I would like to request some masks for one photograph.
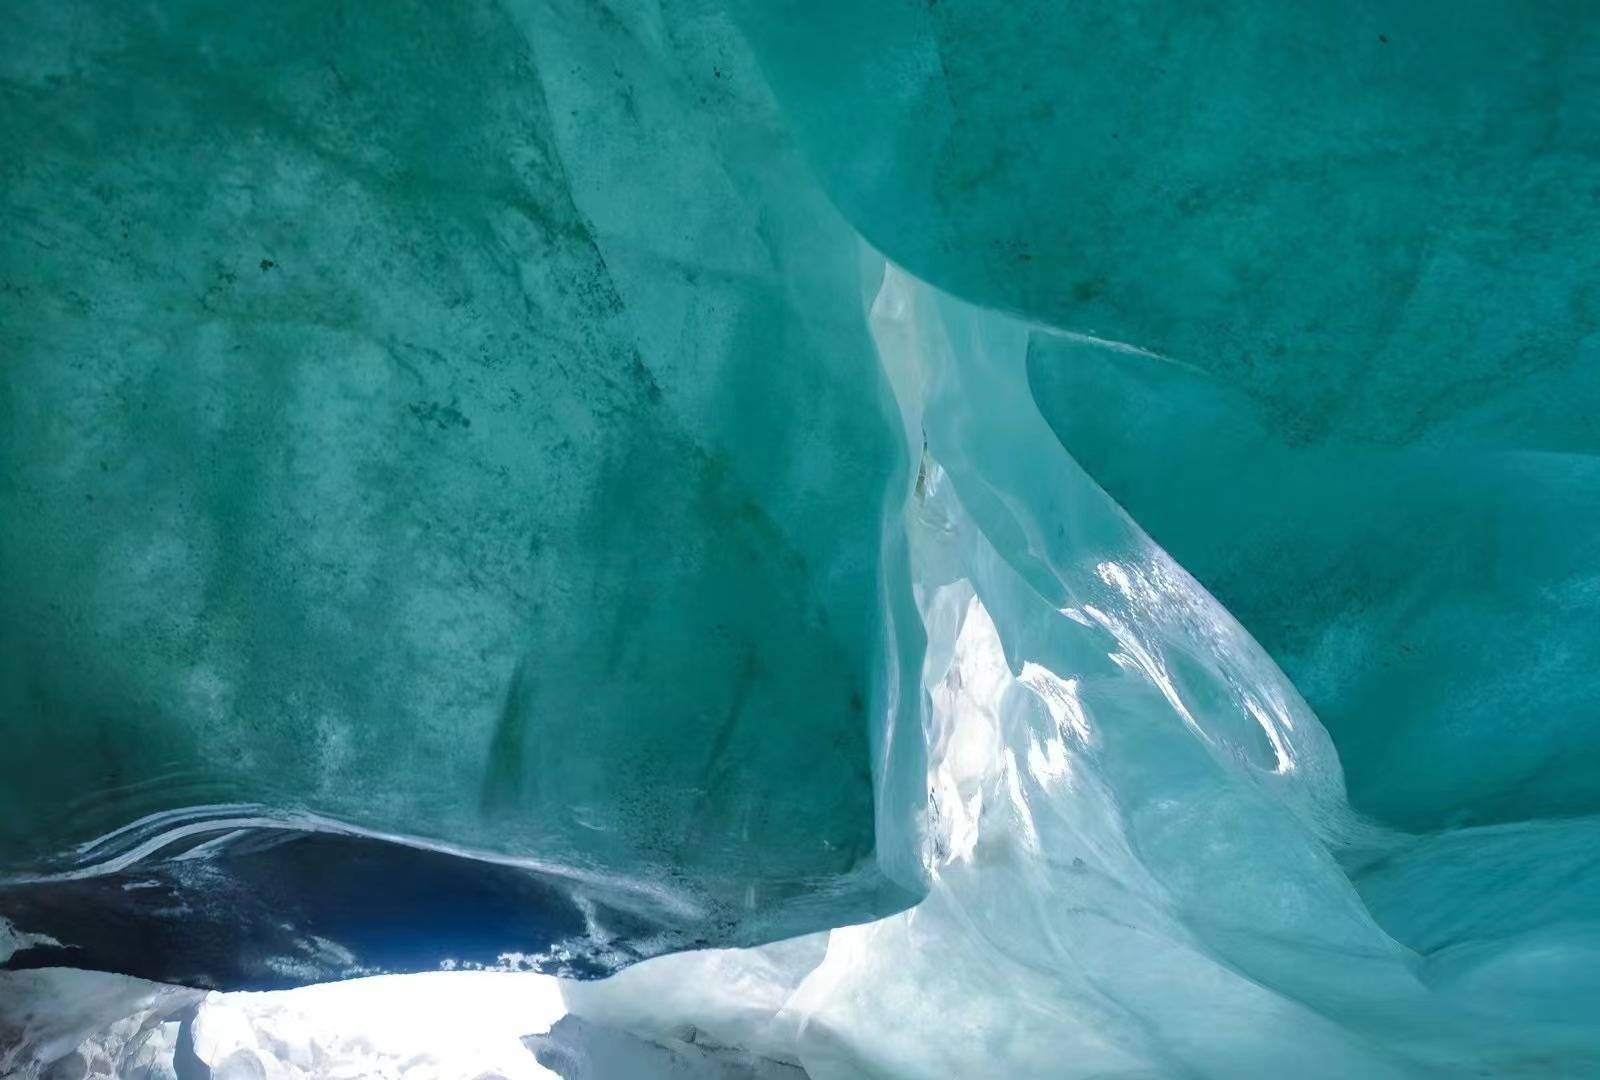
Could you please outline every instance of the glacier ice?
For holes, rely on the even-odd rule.
[[[626,1075],[669,1075],[783,1075],[793,1065],[815,1079],[1009,1074],[1028,1077],[1584,1075],[1600,1063],[1596,831],[1593,818],[1497,825],[1413,837],[1370,823],[1349,810],[1334,746],[1289,680],[1235,620],[1139,528],[1065,452],[1028,396],[1029,347],[1056,332],[968,305],[869,259],[883,282],[871,308],[879,353],[922,461],[900,508],[917,623],[896,628],[925,644],[915,683],[895,690],[917,702],[920,777],[901,762],[880,772],[923,792],[917,813],[901,815],[890,783],[880,784],[880,828],[898,830],[926,878],[926,897],[904,913],[759,948],[694,950],[644,961],[601,982],[561,982],[542,975],[475,973],[497,981],[475,1027],[433,1014],[418,976],[206,999],[190,1039],[213,1068],[235,1053],[287,1077],[334,1075],[333,1064],[405,1059],[413,1042],[435,1048],[422,1068],[488,1068],[486,1055],[511,1054],[500,1075]],[[171,1033],[136,1045],[113,1030],[73,1052],[101,1054],[106,1041],[147,1054]],[[511,1033],[528,1036],[529,1057],[517,1057]]]
[[[743,4],[764,69],[829,194],[873,246],[920,278],[972,301],[1090,336],[1040,341],[1028,363],[1038,402],[1074,457],[1266,646],[1314,707],[1339,747],[1354,802],[1364,812],[1413,831],[1585,815],[1600,809],[1595,665],[1600,662],[1600,595],[1581,535],[1596,528],[1600,296],[1594,288],[1600,216],[1600,113],[1589,106],[1600,78],[1600,19],[1580,0],[1524,5],[1469,3],[1238,5],[1199,11],[1180,3],[1062,9],[1049,3],[863,5],[825,0],[785,19]]]
[[[566,992],[569,1008],[664,1041],[685,1028],[801,1064],[813,1078],[988,1076],[1585,1076],[1599,1067],[1600,819],[1532,821],[1408,836],[1351,812],[1333,744],[1292,684],[1236,621],[1139,529],[1065,452],[1029,395],[1028,356],[1061,335],[948,297],[889,266],[872,311],[882,359],[899,396],[909,438],[923,447],[922,467],[904,506],[912,576],[927,647],[918,687],[926,755],[926,810],[897,824],[922,842],[929,894],[908,912],[831,932],[819,963],[811,945],[667,956]]]
[[[0,248],[0,476],[0,865],[20,875],[77,874],[127,854],[115,832],[139,821],[138,845],[174,856],[221,828],[252,830],[212,856],[32,906],[95,908],[101,936],[132,920],[179,939],[189,925],[120,889],[147,879],[228,921],[285,938],[251,898],[259,884],[321,876],[330,860],[299,838],[322,827],[554,874],[556,886],[636,915],[628,956],[683,944],[753,942],[893,910],[911,898],[875,869],[868,713],[875,708],[879,507],[900,462],[859,301],[855,235],[807,176],[765,97],[748,48],[713,5],[666,12],[571,2],[423,6],[359,16],[314,2],[239,12],[198,0],[155,11],[83,3],[27,5],[0,46],[7,241]],[[284,963],[331,978],[355,971],[290,941],[211,976],[217,985],[281,985]],[[380,894],[403,852],[344,852],[340,872]],[[358,934],[310,930],[385,971],[431,966],[456,953],[368,960]],[[160,953],[113,965],[157,979],[206,975]],[[506,929],[485,951],[546,948],[548,935]],[[421,897],[404,923],[445,919]]]
[[[355,11],[309,2],[239,10],[197,0],[133,10],[71,0],[21,8],[0,47],[0,200],[13,227],[0,246],[0,996],[0,1071],[292,1077],[369,1074],[889,1076],[1591,1076],[1600,1070],[1600,834],[1597,776],[1594,426],[1600,21],[1582,4],[1068,9],[1042,4],[515,0]]]

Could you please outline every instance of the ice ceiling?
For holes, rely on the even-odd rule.
[[[1600,422],[1600,12],[1587,3],[1112,4],[704,0],[117,5],[65,0],[17,7],[0,50],[0,966],[0,1074],[169,1076],[546,1075],[1173,1077],[1591,1076],[1600,1068]],[[408,972],[434,996],[413,1014],[384,988],[357,1007],[327,980]]]

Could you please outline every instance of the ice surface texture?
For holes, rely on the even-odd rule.
[[[144,983],[110,984],[100,1029],[75,1012],[49,1025],[39,1003],[70,990],[85,973],[5,973],[0,989],[30,1004],[17,1061],[63,1050],[87,1059],[173,1060],[185,1031],[203,1060],[250,1075],[321,1077],[415,1056],[421,1076],[494,1059],[501,1075],[542,1075],[505,1037],[526,1030],[538,1063],[564,1076],[715,1075],[731,1060],[778,1075],[792,1062],[816,1080],[874,1077],[1274,1077],[1587,1076],[1600,1062],[1596,830],[1592,817],[1407,836],[1364,823],[1348,809],[1333,744],[1293,687],[1251,637],[1070,459],[1029,397],[1026,356],[1056,333],[956,301],[890,266],[872,309],[883,365],[899,396],[906,434],[923,447],[919,470],[900,507],[917,615],[894,629],[924,647],[918,677],[892,691],[915,701],[922,772],[886,766],[880,786],[884,848],[916,847],[929,892],[910,912],[758,949],[689,951],[645,961],[607,980],[553,987],[547,976],[503,976],[469,1028],[430,1007],[422,986],[377,982],[208,999],[188,1027],[141,1011],[158,991]],[[896,783],[918,786],[921,811],[895,818]],[[658,1045],[666,1058],[620,1039],[622,1031]]]
[[[1412,829],[1589,813],[1599,807],[1600,687],[1586,675],[1600,663],[1600,598],[1583,536],[1596,528],[1600,323],[1600,110],[1600,21],[1592,5],[1422,2],[1201,5],[796,3],[789,18],[751,16],[767,70],[812,161],[845,214],[877,248],[918,277],[973,302],[1153,353],[1167,362],[1068,340],[1039,343],[1029,362],[1035,394],[1071,453],[1269,649],[1308,698],[1338,743],[1358,807]]]
[[[802,1061],[812,1076],[1271,1076],[1582,1075],[1600,1065],[1595,966],[1599,909],[1595,818],[1406,837],[1360,821],[1347,807],[1334,746],[1287,678],[1213,598],[1144,535],[1063,450],[1029,396],[1027,357],[1061,335],[953,300],[891,268],[873,310],[884,363],[927,450],[906,510],[912,567],[927,647],[920,686],[927,753],[927,815],[920,823],[932,888],[912,912],[832,933],[826,957],[786,1003]]]
[[[668,1039],[688,1026],[818,1076],[1583,1076],[1600,1072],[1600,827],[1596,498],[1600,17],[1587,5],[1166,5],[505,2],[342,13],[338,7],[169,5],[156,14],[40,5],[2,45],[6,165],[0,519],[0,838],[13,883],[0,908],[115,872],[202,905],[239,893],[250,858],[304,859],[309,836],[354,837],[522,875],[516,888],[555,890],[546,926],[507,925],[505,946],[599,959],[833,927],[825,953],[686,952],[570,992],[574,1014]],[[363,968],[358,952],[302,911],[294,940]],[[76,945],[40,914],[17,928]],[[132,903],[147,924],[178,908]]]
[[[206,2],[134,10],[74,3],[25,5],[3,43],[5,210],[0,526],[0,861],[24,871],[148,814],[207,807],[175,825],[318,815],[367,830],[532,862],[605,892],[616,881],[676,943],[748,941],[882,912],[907,901],[874,870],[868,717],[876,680],[880,509],[899,451],[860,307],[857,241],[792,154],[740,38],[714,10],[612,12],[592,3],[404,5],[360,13],[316,2],[244,11]]]

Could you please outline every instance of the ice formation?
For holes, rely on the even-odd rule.
[[[309,913],[291,936],[250,899],[262,886],[340,873],[351,890],[385,895],[393,877],[470,876],[447,893],[515,892],[475,868],[396,870],[410,851],[441,848],[551,872],[583,901],[637,915],[624,958],[693,943],[748,943],[892,911],[913,899],[875,870],[870,760],[879,514],[899,453],[859,301],[858,244],[785,137],[746,43],[715,7],[664,12],[561,1],[349,12],[315,2],[246,12],[199,1],[141,11],[76,0],[26,6],[0,49],[9,241],[0,248],[4,350],[0,564],[0,863],[35,877],[117,864],[131,822],[142,846],[201,841],[207,821],[243,822],[233,852],[32,905],[105,908],[79,958],[126,943],[110,922],[193,942],[186,907],[249,926],[218,986],[288,986],[276,968],[409,970],[461,955],[460,941],[402,959],[389,946],[425,947],[415,928],[447,920],[422,894],[383,943]],[[568,934],[509,924],[474,950],[543,952]],[[302,839],[310,821],[406,848],[359,855]],[[165,949],[114,967],[166,980],[208,975]],[[161,902],[128,902],[120,887],[149,880]],[[355,957],[296,946],[315,934]]]
[[[1581,1077],[1600,1073],[1600,851],[1595,724],[1597,380],[1600,19],[1581,5],[1094,9],[1016,4],[489,1],[405,8],[36,5],[0,49],[10,241],[0,245],[0,572],[0,1073],[163,1077],[522,1076],[884,1077]]]

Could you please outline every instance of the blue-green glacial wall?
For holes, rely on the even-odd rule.
[[[1600,755],[1600,470],[1600,16],[1588,4],[1148,4],[519,0],[450,4],[111,5],[72,1],[18,8],[0,61],[0,915],[15,924],[13,966],[71,963],[202,985],[268,985],[480,961],[595,976],[655,953],[843,927],[783,983],[758,1034],[816,1076],[1588,1076],[1597,1071]],[[743,954],[695,954],[736,1008],[725,1040],[739,1045]],[[698,975],[631,1006],[679,1032],[688,992]]]
[[[861,308],[857,240],[801,166],[741,38],[713,5],[619,11],[584,3],[123,7],[74,2],[22,6],[0,50],[6,239],[0,249],[0,740],[0,855],[21,872],[147,814],[191,807],[254,823],[296,814],[535,864],[640,896],[688,942],[777,934],[797,901],[823,911],[795,917],[805,929],[905,902],[875,871],[869,722],[880,701],[881,501],[903,461]]]

